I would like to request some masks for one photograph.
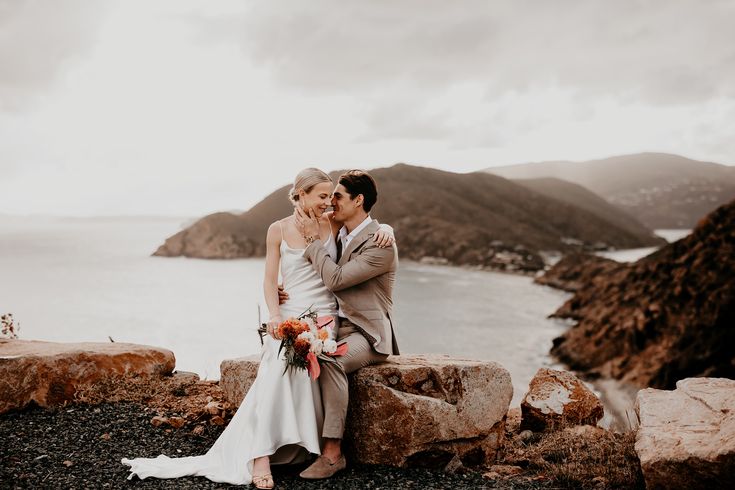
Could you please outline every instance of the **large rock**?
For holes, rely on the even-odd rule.
[[[106,381],[112,376],[137,375],[170,375],[175,367],[175,358],[173,352],[161,348],[125,343],[62,343],[22,340],[0,340],[0,413],[24,407],[32,403],[45,407],[59,405],[73,400],[78,389],[93,385],[99,381]]]
[[[430,466],[443,467],[453,460],[459,460],[466,465],[489,464],[494,461],[504,430],[505,418],[512,396],[511,376],[506,369],[494,362],[466,360],[437,355],[422,356],[394,356],[384,363],[360,369],[350,376],[350,406],[345,437],[345,448],[352,460],[370,464],[387,464],[395,466]],[[238,404],[244,396],[243,386],[249,386],[257,371],[257,360],[251,358],[227,361],[222,364],[221,382],[228,402]]]
[[[466,466],[493,462],[503,434],[505,417],[509,407],[513,389],[509,372],[497,363],[450,358],[446,356],[433,355],[429,356],[396,356],[386,363],[360,369],[350,380],[351,402],[347,425],[346,441],[357,460],[369,464],[388,464],[396,466],[430,465],[443,466],[457,455]]]
[[[220,379],[219,383],[225,398],[233,407],[238,407],[244,398],[257,375],[260,361],[260,355],[254,355],[239,358],[223,360],[220,365]]]
[[[675,391],[647,389],[639,391],[636,402],[636,409],[640,422],[635,447],[639,457],[647,488],[708,488],[735,488],[735,380],[723,378],[688,378],[677,382]]]
[[[539,431],[564,425],[594,425],[602,418],[604,411],[602,403],[579,379],[569,372],[542,368],[536,373],[529,386],[529,390],[521,404],[522,417],[521,428]]]

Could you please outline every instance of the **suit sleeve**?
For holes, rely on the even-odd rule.
[[[371,243],[366,244],[359,254],[341,266],[333,262],[322,245],[320,241],[315,241],[305,249],[303,256],[310,260],[315,270],[321,277],[326,287],[331,291],[337,291],[348,288],[366,281],[372,278],[385,273],[391,269],[396,252],[395,247],[381,248]]]

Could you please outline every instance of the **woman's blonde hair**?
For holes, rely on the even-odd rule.
[[[332,182],[332,179],[324,172],[316,168],[307,168],[298,173],[293,185],[288,194],[289,199],[295,206],[299,199],[299,191],[303,189],[305,193],[309,193],[316,185],[325,182]]]

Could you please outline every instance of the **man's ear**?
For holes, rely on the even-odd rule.
[[[355,198],[355,200],[354,200],[357,206],[358,207],[362,207],[363,201],[364,201],[364,197],[362,194],[358,194]]]

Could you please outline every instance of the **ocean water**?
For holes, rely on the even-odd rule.
[[[165,347],[175,352],[178,370],[197,372],[202,378],[219,379],[219,363],[225,359],[258,353],[260,345],[256,330],[259,304],[267,317],[262,291],[264,259],[212,260],[154,257],[150,255],[165,239],[185,226],[187,220],[171,218],[20,218],[0,216],[0,312],[12,312],[20,325],[20,338],[55,341],[130,342]],[[400,266],[394,298],[396,326],[402,353],[442,353],[460,357],[498,361],[510,371],[514,386],[514,405],[518,405],[536,369],[554,365],[548,354],[553,338],[565,331],[566,323],[545,318],[570,296],[566,293],[534,284],[530,277],[453,267],[425,265],[403,261]]]
[[[595,254],[604,257],[620,262],[633,262],[652,253],[658,249],[657,247],[645,247],[639,248],[599,252]],[[692,232],[688,229],[659,229],[654,232],[669,242],[677,241]]]

